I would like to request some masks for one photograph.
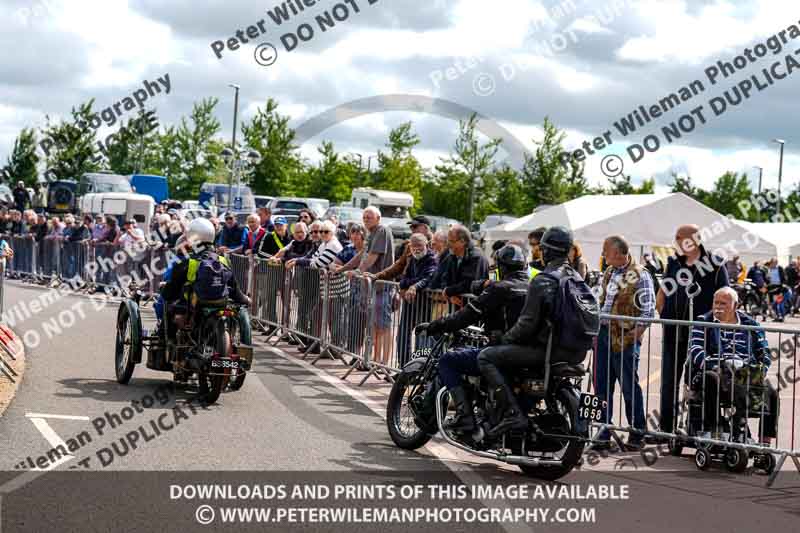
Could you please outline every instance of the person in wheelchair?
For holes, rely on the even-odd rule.
[[[747,416],[762,418],[761,443],[768,445],[776,436],[778,409],[778,395],[776,390],[765,378],[771,362],[768,344],[763,330],[725,329],[697,325],[691,329],[689,356],[693,369],[690,384],[690,430],[694,430],[701,437],[710,437],[712,433],[721,433],[720,411],[722,405],[731,404],[735,409],[729,430],[736,442],[747,439]],[[737,292],[728,286],[715,291],[712,312],[697,317],[696,321],[714,324],[735,324],[759,327],[759,323],[743,312],[736,310],[738,299]]]
[[[517,320],[525,302],[529,275],[527,268],[525,252],[517,245],[504,245],[495,255],[498,279],[493,282],[486,280],[477,280],[472,283],[471,292],[480,296],[455,313],[441,318],[430,323],[418,325],[418,331],[426,330],[428,335],[433,336],[448,332],[454,332],[483,321],[485,331],[490,338],[498,338],[510,329]],[[439,373],[456,407],[456,416],[445,424],[444,428],[469,434],[477,428],[472,410],[472,403],[462,385],[462,375],[481,376],[477,361],[481,348],[457,348],[446,353],[439,359]]]
[[[187,259],[174,264],[169,279],[162,289],[160,294],[167,304],[168,316],[172,316],[173,325],[179,329],[186,327],[188,315],[199,306],[207,305],[222,306],[229,300],[242,305],[250,305],[250,298],[241,292],[231,271],[227,258],[216,253],[213,244],[215,231],[212,223],[206,219],[198,218],[191,222],[185,236],[188,244],[192,247]],[[173,332],[170,327],[167,332]]]

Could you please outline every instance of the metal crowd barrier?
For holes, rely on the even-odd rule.
[[[601,415],[592,425],[597,430],[593,440],[615,439],[623,447],[617,433],[669,442],[674,451],[688,446],[719,457],[736,449],[745,454],[772,455],[776,464],[766,483],[770,486],[788,457],[800,472],[800,451],[796,436],[797,383],[800,379],[798,371],[798,329],[679,320],[635,318],[604,314],[602,327],[592,358],[593,375],[589,385],[601,402]],[[769,346],[770,365],[766,373],[762,367],[736,363],[729,353],[716,360],[708,360],[705,367],[697,367],[692,360],[692,341],[704,349],[710,336],[712,344],[723,332],[734,332],[740,342],[746,342],[749,353],[760,353],[755,332],[763,332]],[[642,337],[635,357],[632,331],[636,323],[648,324],[648,328]],[[611,324],[615,324],[619,335],[612,339]],[[621,392],[615,392],[615,384],[620,384]],[[623,413],[628,424],[623,426]]]

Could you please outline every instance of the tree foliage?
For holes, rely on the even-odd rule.
[[[38,181],[37,165],[40,157],[36,154],[36,143],[37,143],[35,130],[31,128],[24,128],[16,139],[11,153],[4,168],[4,172],[9,178],[13,177],[14,184],[18,181],[23,181],[26,186],[31,186]]]

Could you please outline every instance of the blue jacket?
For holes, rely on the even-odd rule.
[[[423,280],[426,280],[433,276],[437,268],[437,260],[432,250],[428,250],[422,258],[416,260],[413,256],[409,256],[408,263],[399,283],[400,289],[405,290]]]
[[[718,366],[721,348],[720,335],[720,329],[715,327],[694,326],[691,333],[689,354],[695,367],[699,367],[705,362],[708,369]],[[736,352],[734,356],[748,365],[763,364],[767,369],[771,362],[768,343],[763,330],[734,330],[739,336],[741,342],[736,345]],[[760,326],[757,322],[746,314],[740,311],[736,311],[740,324],[748,326]],[[714,323],[713,312],[709,312],[696,318],[696,322],[703,322]],[[725,354],[726,359],[732,354]]]

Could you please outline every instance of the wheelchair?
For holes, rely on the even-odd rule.
[[[741,473],[747,471],[750,459],[753,458],[753,468],[771,474],[776,466],[776,459],[769,447],[758,442],[749,430],[748,419],[761,419],[771,414],[768,396],[768,389],[763,369],[744,366],[740,360],[727,359],[716,370],[706,371],[692,368],[691,377],[687,372],[683,385],[684,393],[677,419],[676,438],[670,440],[669,447],[671,455],[681,457],[684,447],[695,448],[694,463],[699,470],[707,470],[715,463],[722,463],[730,472]],[[714,422],[705,419],[704,388],[719,384],[718,396],[719,402],[715,427],[708,427]],[[746,416],[740,416],[737,411],[743,404],[747,406]],[[705,438],[731,443],[706,442]],[[708,374],[716,374],[716,384]],[[753,450],[755,446],[764,450]]]

